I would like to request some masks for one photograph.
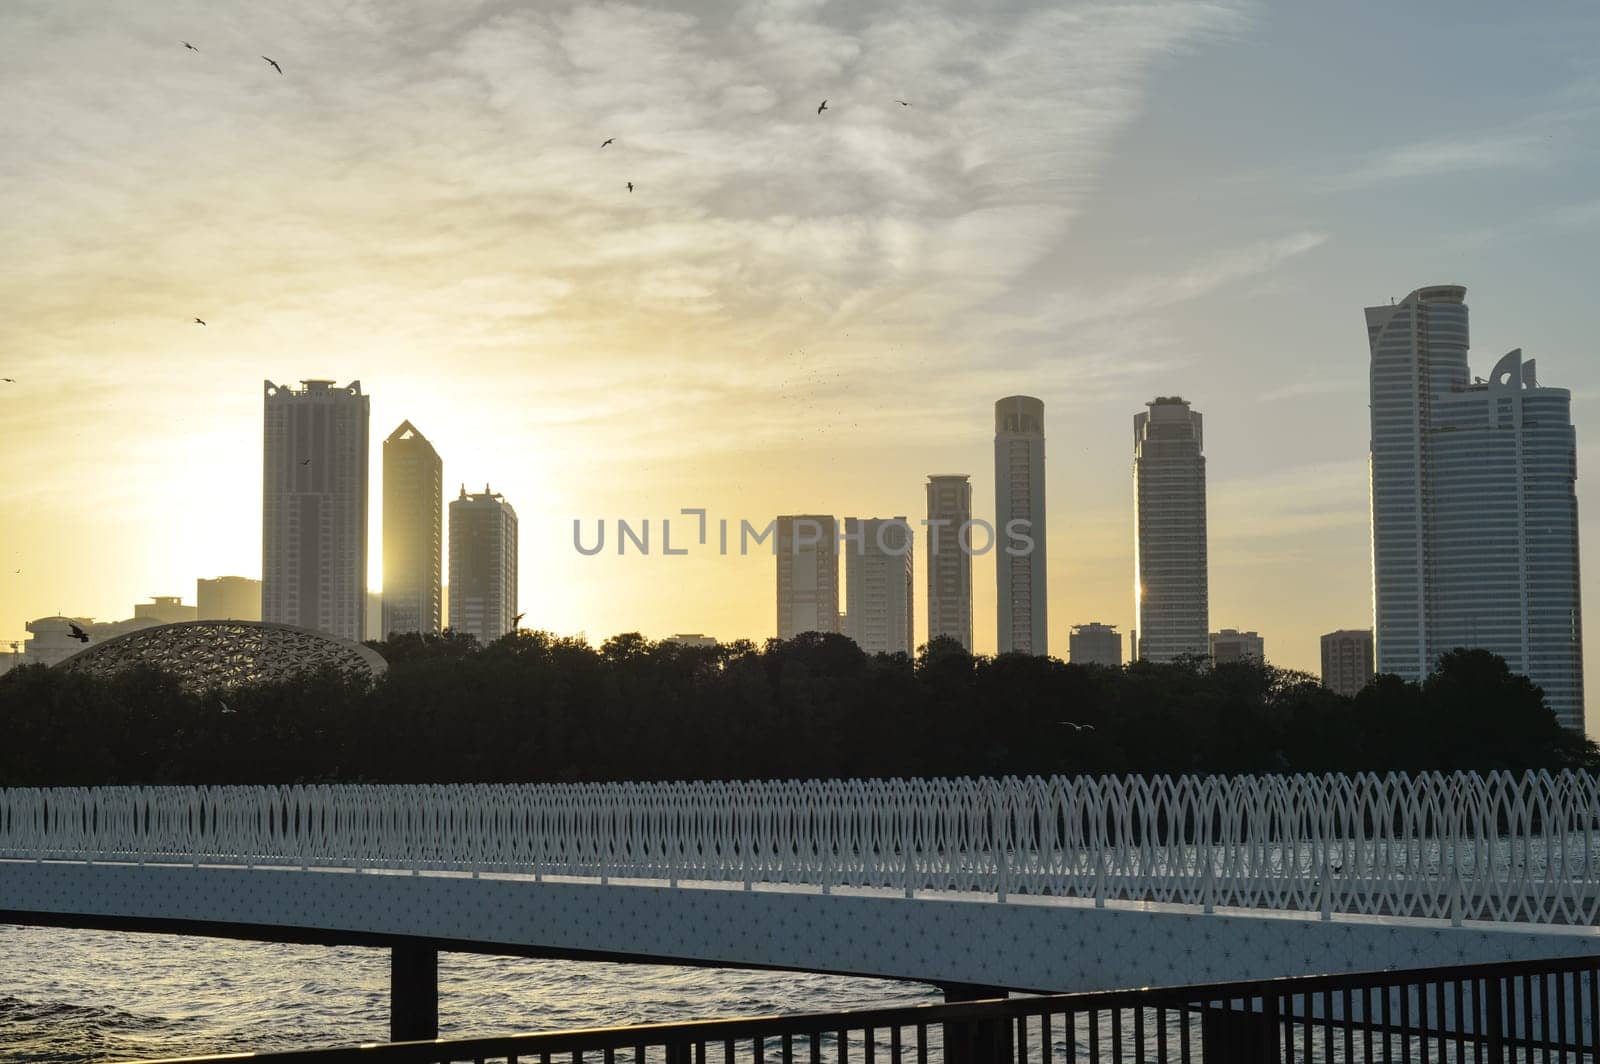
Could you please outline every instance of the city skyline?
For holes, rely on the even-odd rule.
[[[447,482],[489,480],[522,505],[526,622],[561,632],[762,635],[770,626],[770,559],[576,556],[570,522],[703,508],[732,515],[919,513],[928,470],[969,470],[979,517],[991,497],[991,401],[1025,391],[1051,410],[1050,646],[1059,656],[1072,624],[1094,617],[1133,630],[1126,416],[1153,394],[1184,394],[1208,415],[1212,617],[1266,633],[1275,663],[1316,671],[1320,633],[1371,624],[1365,347],[1355,312],[1435,281],[1468,283],[1495,312],[1476,323],[1479,356],[1522,347],[1574,395],[1583,508],[1600,398],[1588,285],[1596,225],[1594,15],[1571,7],[1529,22],[1485,5],[1421,11],[1352,3],[1339,16],[1224,5],[997,11],[979,25],[947,13],[924,41],[893,35],[880,11],[791,11],[764,52],[694,9],[656,12],[631,36],[614,13],[513,13],[496,22],[441,25],[401,5],[367,26],[322,13],[237,10],[183,54],[159,12],[108,12],[92,23],[8,11],[6,83],[50,102],[40,112],[11,114],[16,210],[2,224],[15,256],[5,286],[0,442],[14,475],[0,478],[0,640],[55,611],[119,618],[145,596],[186,592],[197,575],[258,576],[258,380],[329,376],[366,383],[377,425],[422,424],[445,457]],[[975,649],[995,650],[994,590],[980,561],[973,596]],[[230,57],[258,38],[287,72],[241,80]],[[1407,38],[1423,31],[1451,61],[1418,63]],[[1396,99],[1432,110],[1421,127],[1389,122]],[[1284,62],[1314,44],[1326,66]],[[1520,74],[1467,80],[1463,69]]]

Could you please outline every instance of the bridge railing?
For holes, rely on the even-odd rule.
[[[1002,900],[1041,895],[1319,912],[1544,923],[1596,923],[1600,915],[1600,783],[1589,773],[1533,773],[1324,776],[1120,777],[502,785],[336,785],[0,789],[0,858],[473,872],[725,883],[980,892]]]

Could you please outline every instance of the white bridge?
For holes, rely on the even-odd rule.
[[[1125,778],[547,785],[333,786],[0,790],[0,921],[396,945],[398,995],[402,949],[423,950],[419,994],[430,997],[431,950],[444,949],[811,970],[1029,990],[1085,990],[1592,954],[1600,948],[1600,781],[1580,772],[1480,775]]]

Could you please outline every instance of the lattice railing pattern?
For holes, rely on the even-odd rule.
[[[1588,773],[1538,773],[1238,777],[1118,777],[506,785],[374,785],[0,789],[0,858],[455,871],[700,882],[980,892],[1002,901],[1020,894],[1304,911],[1543,923],[1596,923],[1600,892],[1600,783]]]

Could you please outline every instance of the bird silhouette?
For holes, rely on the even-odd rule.
[[[185,49],[197,51],[198,53],[198,49],[188,41],[181,41],[182,44]]]
[[[631,193],[634,191],[634,185],[630,180],[626,185],[628,192]]]
[[[519,613],[514,616],[512,623],[512,627],[514,630],[519,628],[521,620],[526,615],[525,611],[524,613]]]
[[[302,460],[300,464],[303,466],[311,464],[311,459],[307,458]]]
[[[607,138],[600,146],[602,149],[610,144],[614,143],[614,138]]]
[[[909,107],[910,105],[907,101],[895,99],[897,103],[904,107]]]
[[[820,115],[824,111],[827,109],[827,99],[823,99],[817,109],[816,113]]]
[[[0,381],[7,383],[16,383],[15,378],[5,377],[0,379]]]
[[[270,58],[261,55],[262,59],[270,64],[281,76],[283,72],[278,63]]]
[[[1070,727],[1076,732],[1091,731],[1095,730],[1093,725],[1083,724],[1067,721],[1058,721],[1058,725]]]
[[[193,322],[202,326],[206,326],[207,324],[205,321],[197,317],[193,318]]]
[[[71,637],[81,642],[86,644],[90,641],[90,637],[87,632],[75,623],[69,622],[69,626]]]

